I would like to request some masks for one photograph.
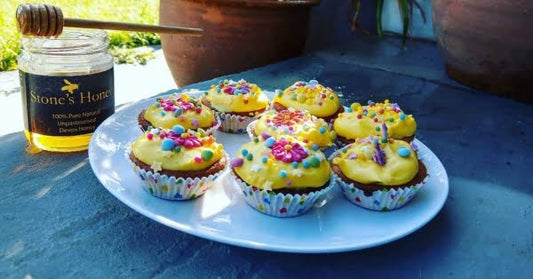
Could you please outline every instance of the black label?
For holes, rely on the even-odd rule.
[[[22,101],[24,110],[25,130],[43,135],[56,136],[71,136],[92,133],[101,122],[114,113],[115,102],[114,97],[114,79],[113,68],[106,71],[94,74],[75,76],[48,76],[32,74],[19,71],[22,90]]]

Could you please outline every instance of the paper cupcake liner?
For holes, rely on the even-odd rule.
[[[187,177],[179,177],[163,175],[151,171],[147,171],[137,166],[129,157],[131,150],[129,146],[126,149],[126,156],[131,164],[136,175],[141,179],[143,188],[152,195],[162,199],[173,200],[188,200],[197,198],[204,194],[214,183],[217,178],[227,169],[225,168],[214,174],[204,177],[197,177],[193,178]],[[225,155],[226,159],[228,158],[226,153]]]
[[[317,191],[306,194],[287,194],[270,192],[250,186],[234,174],[232,170],[230,172],[240,189],[247,204],[258,211],[267,215],[277,217],[292,217],[301,215],[312,209],[315,204],[316,204],[325,197],[325,194],[333,188],[335,184],[335,180],[331,177],[327,187]]]
[[[250,116],[244,116],[221,112],[215,112],[220,120],[221,124],[218,129],[223,132],[241,134],[246,133],[247,126],[253,121],[257,119],[258,115],[252,117]]]
[[[350,202],[361,207],[378,211],[388,211],[400,208],[410,201],[415,195],[425,182],[425,180],[418,184],[407,187],[395,189],[386,189],[373,191],[371,196],[366,196],[363,190],[359,188],[355,184],[346,182],[339,177],[336,173],[332,172],[332,177],[341,188],[344,195]],[[331,162],[342,150],[338,150],[331,155],[328,159]]]
[[[188,129],[189,130],[197,132],[198,131],[204,131],[206,135],[212,135],[214,136],[216,131],[218,130],[221,125],[221,121],[218,116],[218,115],[215,114],[216,124],[208,128]],[[139,124],[138,126],[141,131],[145,132],[145,129]],[[166,129],[172,129],[172,127],[168,128]],[[158,127],[153,127],[156,128],[160,128]]]

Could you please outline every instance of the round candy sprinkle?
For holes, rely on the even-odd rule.
[[[375,129],[376,131],[380,131],[382,129],[378,126],[376,126]]]
[[[196,163],[200,163],[202,160],[203,159],[199,157],[195,157],[194,160]]]
[[[362,119],[362,115],[360,114],[358,114],[357,117],[358,119]]]
[[[174,141],[172,139],[166,138],[162,140],[161,146],[162,150],[167,151],[169,151],[173,149],[174,147]]]
[[[160,131],[159,129],[155,128],[150,131],[150,132],[155,135],[159,135]]]
[[[175,152],[180,152],[181,151],[181,147],[180,146],[176,146],[174,149]]]
[[[320,127],[319,130],[320,133],[323,134],[326,132],[326,128],[324,127]]]
[[[309,162],[305,160],[306,161],[301,162],[303,163],[303,167],[305,168],[309,168],[310,167],[310,163]]]
[[[248,154],[248,150],[246,149],[242,149],[241,153],[244,157],[245,156]]]
[[[310,157],[309,161],[312,167],[318,168],[320,165],[320,160],[315,156],[311,156],[313,157]]]
[[[202,151],[202,155],[201,153],[202,159],[203,159],[207,161],[209,160],[213,157],[214,153],[210,150],[206,150]]]
[[[179,116],[183,113],[183,109],[182,108],[178,108],[174,111],[173,115],[176,117]]]
[[[317,144],[313,144],[312,147],[313,150],[316,151],[320,148],[319,147]]]
[[[252,153],[248,153],[246,157],[246,158],[248,161],[252,161],[253,159],[253,154]]]
[[[267,163],[268,159],[266,156],[263,156],[261,160],[262,160],[263,163]]]
[[[179,125],[174,125],[176,126],[173,126],[172,130],[177,134],[181,134],[185,132],[185,130],[183,126]]]
[[[346,112],[351,113],[354,111],[350,108],[346,108]]]
[[[254,137],[253,140],[254,143],[258,143],[259,141],[260,140],[256,137]]]
[[[398,152],[398,156],[399,155],[402,157],[409,157],[411,152],[410,151],[408,148],[402,146],[402,147],[399,148],[397,152]]]
[[[280,172],[280,176],[281,178],[285,178],[287,176],[287,172],[285,170],[281,170]]]
[[[245,161],[241,158],[233,158],[230,162],[230,163],[233,168],[242,166],[244,162]]]
[[[163,111],[161,111],[160,114],[161,116],[165,116],[167,114]]]
[[[401,119],[399,120],[403,120],[407,117],[406,116],[403,112],[402,114],[400,114],[399,118]]]
[[[388,120],[390,121],[388,122],[392,122],[390,123],[394,122],[394,118],[392,117],[391,116]]]
[[[261,134],[261,136],[263,139],[264,140],[268,139],[270,136],[268,133],[264,132]]]
[[[269,137],[265,142],[265,146],[269,148],[273,146],[274,145],[276,141],[273,137]]]
[[[291,185],[292,184],[290,180],[287,180],[286,183],[286,185]]]
[[[373,110],[371,113],[371,117],[377,116],[376,115],[376,114]]]
[[[153,139],[153,134],[152,133],[148,133],[147,136],[148,139],[151,140]]]
[[[197,107],[195,110],[196,113],[199,114],[200,114],[202,110],[201,107]]]
[[[298,162],[293,162],[292,164],[293,168],[297,168],[298,166]]]

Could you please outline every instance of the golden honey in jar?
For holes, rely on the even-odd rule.
[[[30,146],[45,150],[59,152],[69,152],[86,150],[92,135],[98,125],[109,116],[113,114],[115,105],[114,96],[114,85],[113,58],[109,52],[109,40],[107,34],[103,31],[87,31],[65,30],[60,36],[51,38],[32,36],[23,36],[22,41],[23,49],[18,61],[25,127],[24,131]]]

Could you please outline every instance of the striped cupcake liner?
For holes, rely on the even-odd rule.
[[[371,195],[367,196],[362,189],[358,188],[355,184],[346,182],[335,173],[332,171],[332,179],[334,179],[341,188],[344,195],[350,202],[358,206],[369,209],[379,211],[388,211],[400,208],[411,200],[425,183],[425,180],[418,184],[407,187],[395,189],[387,189],[385,188],[381,190],[373,191]],[[342,150],[337,150],[327,159],[331,162]]]
[[[193,178],[187,177],[179,177],[163,175],[156,172],[148,171],[145,170],[136,165],[129,157],[131,150],[132,149],[128,146],[125,153],[128,160],[131,164],[133,170],[142,182],[141,184],[145,190],[155,197],[170,200],[189,200],[197,198],[204,194],[224,172],[227,168],[224,169],[214,174],[204,177],[197,177]],[[225,155],[226,159],[228,159],[227,153]]]
[[[301,215],[309,211],[317,204],[326,197],[326,194],[334,187],[335,183],[331,177],[327,187],[315,192],[311,192],[307,194],[285,194],[266,191],[249,185],[243,181],[230,170],[231,175],[237,183],[247,204],[258,211],[267,215],[277,217],[293,217]]]
[[[242,134],[246,133],[247,126],[253,121],[257,119],[259,115],[253,116],[254,117],[248,116],[244,116],[221,112],[215,112],[221,123],[218,129],[223,132],[229,133]]]

